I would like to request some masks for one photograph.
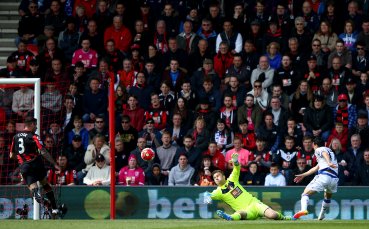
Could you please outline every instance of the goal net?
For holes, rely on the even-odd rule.
[[[66,92],[68,88],[60,88],[60,85],[67,85],[59,82],[55,83],[46,82],[41,84],[40,79],[36,78],[28,79],[26,78],[18,79],[0,79],[0,180],[0,219],[28,217],[29,218],[39,219],[42,214],[43,209],[40,209],[38,204],[33,205],[33,202],[30,193],[20,175],[19,166],[17,161],[9,158],[9,154],[13,136],[24,129],[24,118],[28,116],[34,117],[38,120],[36,133],[56,161],[64,146],[65,136],[63,127],[63,96],[60,91]],[[52,169],[49,163],[45,162],[46,169]]]

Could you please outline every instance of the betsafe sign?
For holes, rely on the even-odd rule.
[[[212,190],[212,188],[192,187],[156,187],[152,186],[138,187],[126,187],[118,186],[116,192],[116,201],[115,206],[118,219],[207,219],[216,217],[215,213],[217,209],[223,209],[228,212],[233,212],[226,204],[219,202],[215,202],[210,205],[203,204],[203,192]],[[83,187],[63,187],[59,190],[60,194],[60,201],[64,203],[68,206],[68,212],[65,219],[108,219],[110,216],[110,200],[109,187],[98,188],[85,186]],[[335,194],[331,204],[331,209],[325,217],[329,219],[369,219],[369,189],[357,187],[345,187],[339,189],[338,193]],[[245,187],[249,192],[274,209],[280,211],[286,215],[291,215],[300,209],[300,197],[303,187],[268,188],[266,187]],[[30,199],[27,192],[23,192],[25,196],[16,196],[6,195],[6,187],[0,187],[0,219],[16,218],[15,210],[26,203],[32,208]],[[322,192],[311,198],[308,209],[310,213],[305,219],[311,219],[316,218],[320,210],[322,198]],[[32,212],[29,212],[29,216],[32,217]]]

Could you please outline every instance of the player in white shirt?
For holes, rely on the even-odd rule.
[[[315,151],[315,155],[317,159],[318,164],[305,173],[296,176],[294,180],[297,184],[298,183],[303,180],[304,177],[311,175],[317,172],[318,173],[314,178],[307,186],[302,194],[301,199],[301,210],[294,215],[294,219],[297,219],[303,216],[308,214],[307,208],[309,201],[309,196],[310,196],[317,192],[324,191],[324,200],[322,203],[322,207],[319,215],[317,220],[323,220],[331,202],[332,194],[337,192],[338,174],[338,166],[336,158],[334,152],[329,148],[324,146],[324,141],[320,138],[315,138],[313,141],[313,147]]]

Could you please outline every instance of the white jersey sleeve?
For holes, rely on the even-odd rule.
[[[324,169],[329,168],[338,174],[338,166],[336,157],[334,153],[330,148],[326,147],[320,147],[315,150],[315,155],[317,159],[317,162],[319,166],[319,170],[323,170]],[[336,165],[336,168],[330,168],[330,167],[327,162],[323,156],[323,152],[327,152],[332,163]]]

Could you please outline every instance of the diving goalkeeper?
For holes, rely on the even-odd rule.
[[[234,165],[233,170],[231,174],[227,180],[222,170],[215,170],[212,174],[214,180],[217,185],[217,189],[210,193],[205,191],[204,196],[204,202],[207,204],[211,204],[213,200],[219,200],[223,201],[231,207],[235,212],[230,215],[220,210],[216,212],[218,216],[226,220],[254,220],[263,217],[263,216],[269,219],[282,220],[291,220],[291,216],[284,216],[280,213],[275,211],[250,194],[241,186],[239,182],[240,170],[240,166],[238,160],[238,154],[232,154],[232,160]]]

